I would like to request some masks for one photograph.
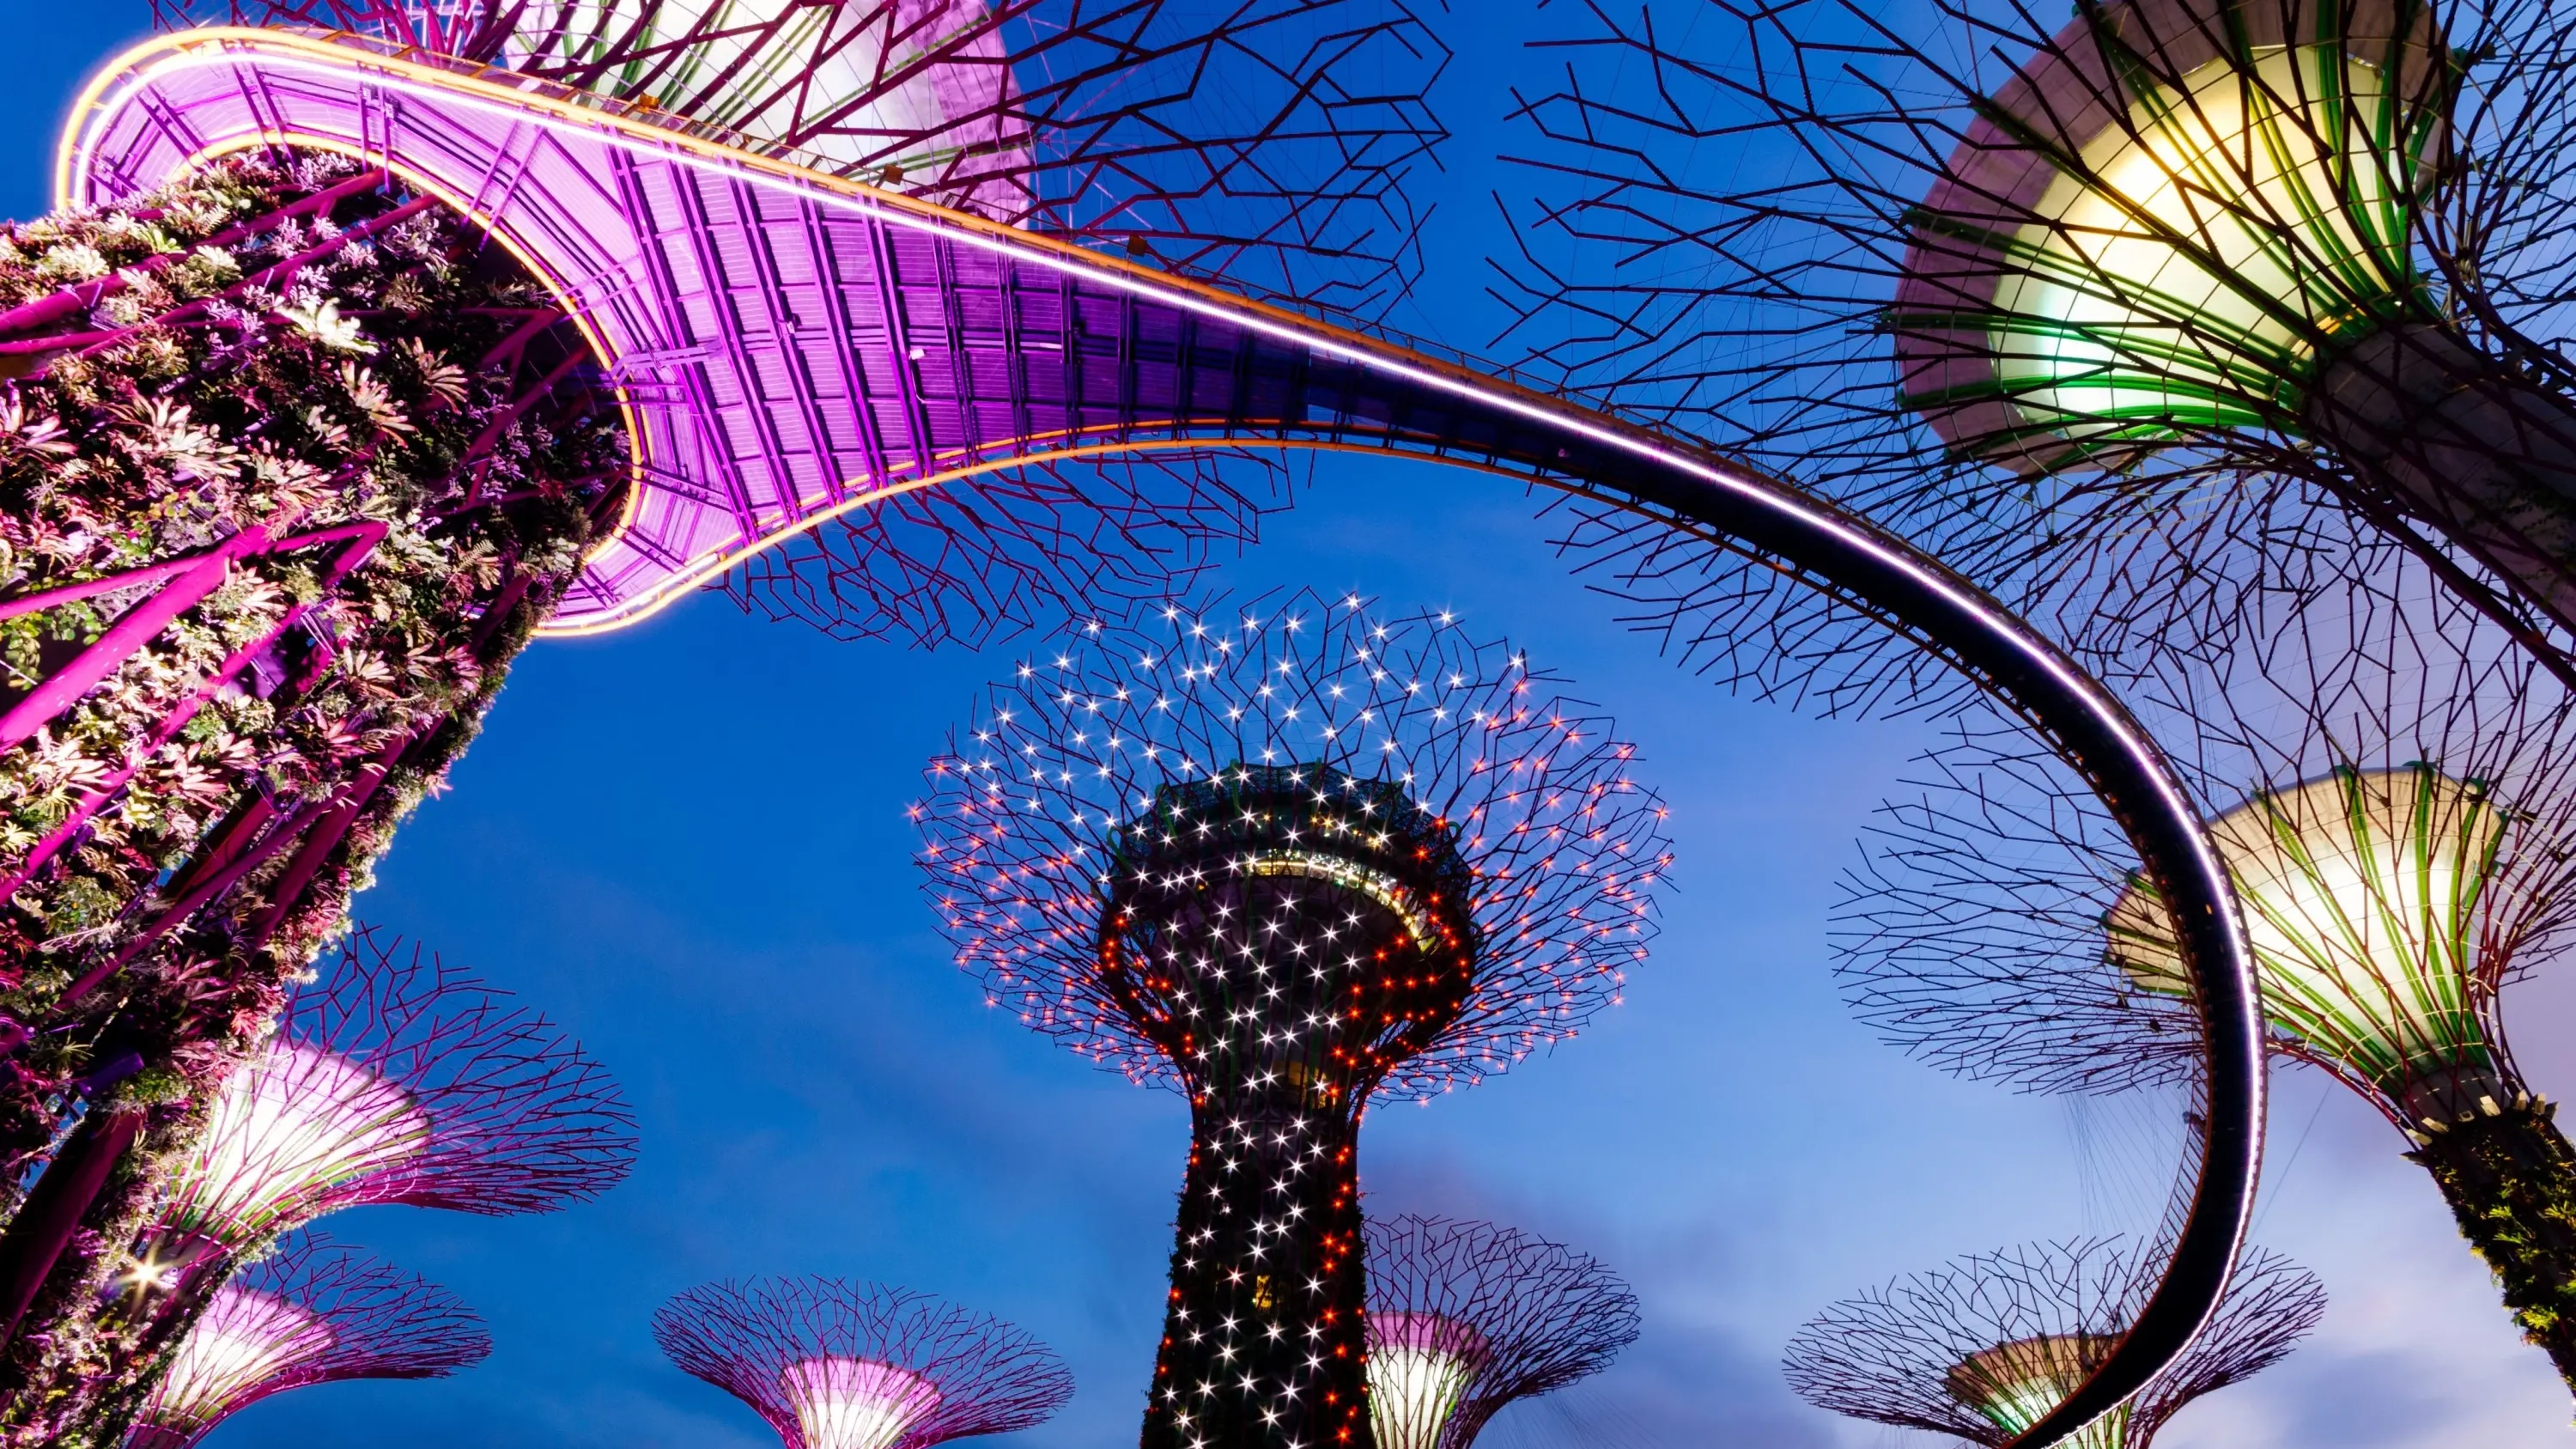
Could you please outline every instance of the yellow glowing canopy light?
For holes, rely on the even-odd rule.
[[[2020,1435],[2071,1395],[2109,1354],[2117,1340],[2099,1335],[2069,1334],[2017,1340],[1975,1353],[1949,1369],[1945,1382],[1950,1395],[2011,1434]],[[2123,1449],[2130,1411],[2125,1403],[2061,1443],[2069,1449]]]
[[[2343,15],[2344,34],[2324,43],[2254,35],[2212,55],[2215,22],[2184,0],[2137,0],[2098,39],[2081,19],[2001,102],[2028,131],[1970,136],[1920,226],[1950,236],[1923,265],[1960,283],[1961,245],[1988,254],[1995,278],[1987,306],[1947,299],[1940,286],[1899,307],[1898,334],[1946,335],[1984,361],[1917,374],[1910,399],[1965,451],[2026,450],[2051,465],[2199,430],[2295,420],[2324,349],[2424,310],[2425,280],[2409,249],[2415,197],[2444,135],[2438,40],[2419,24],[2400,42],[2359,34],[2409,15],[2380,7]],[[2294,21],[2254,9],[2244,23],[2275,32]],[[2042,167],[2033,182],[2016,182],[2004,155]],[[2388,83],[2392,55],[2404,84]],[[2057,128],[2099,124],[2081,136]]]
[[[2478,1014],[2487,994],[2476,961],[2478,908],[2496,867],[2509,817],[2478,787],[2419,764],[2391,771],[2343,770],[2285,791],[2263,792],[2207,827],[2240,896],[2269,1020],[2319,1055],[2344,1064],[2387,1091],[2433,1071],[2489,1064],[2489,1044]],[[2106,917],[2110,959],[2144,991],[2181,997],[2190,993],[2161,905],[2145,881],[2124,890]]]
[[[1486,1363],[1488,1352],[1482,1336],[1466,1324],[1439,1315],[1416,1313],[1371,1313],[1368,1322],[1370,1345],[1366,1373],[1371,1425],[1378,1449],[1440,1449],[1444,1433]]]

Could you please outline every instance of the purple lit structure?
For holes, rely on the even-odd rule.
[[[125,1449],[186,1449],[229,1415],[268,1396],[308,1385],[348,1379],[440,1377],[487,1357],[491,1346],[478,1318],[449,1292],[358,1251],[302,1234],[221,1286],[135,1410]]]
[[[596,1195],[624,1178],[635,1152],[630,1119],[606,1073],[551,1024],[420,950],[362,928],[315,980],[290,994],[277,1032],[226,1078],[193,1142],[167,1162],[113,1229],[133,1250],[105,1261],[114,1274],[86,1293],[85,1350],[80,1372],[56,1390],[64,1411],[88,1411],[91,1395],[109,1395],[222,1303],[227,1273],[276,1237],[330,1212],[371,1204],[400,1203],[487,1214],[549,1211]]]
[[[962,1437],[1013,1431],[1045,1421],[1071,1396],[1073,1381],[1057,1356],[1017,1327],[907,1290],[820,1277],[703,1285],[677,1296],[655,1314],[655,1340],[680,1368],[744,1400],[779,1434],[787,1449],[920,1449]]]
[[[2142,1268],[2150,1256],[2112,1240],[2083,1240],[1974,1255],[1834,1305],[1800,1329],[1785,1353],[1784,1371],[1792,1387],[1811,1403],[1839,1413],[1996,1447],[2015,1440],[2083,1382],[2133,1324],[2143,1298]],[[2145,1449],[2167,1420],[2192,1400],[2251,1376],[2283,1357],[2323,1316],[2326,1296],[2314,1275],[2275,1254],[2250,1252],[2221,1307],[2194,1345],[2159,1382],[2064,1442],[2072,1449]]]
[[[1192,1109],[1192,1146],[1179,1208],[1167,1315],[1144,1432],[1147,1447],[1361,1444],[1366,1433],[1364,1293],[1356,1139],[1369,1101],[1429,1097],[1493,1074],[1576,1033],[1646,950],[1654,891],[1669,863],[1660,799],[1630,777],[1634,749],[1503,643],[1477,643],[1452,615],[1380,616],[1358,598],[1298,594],[1164,611],[1130,627],[1095,626],[1030,659],[931,768],[921,819],[927,886],[965,968],[984,979],[989,1001],[1104,1065],[1184,1093]]]
[[[1639,1334],[1636,1295],[1594,1259],[1513,1229],[1482,1223],[1407,1215],[1366,1224],[1369,1406],[1375,1449],[1468,1449],[1495,1413],[1514,1401],[1547,1393],[1598,1372]]]
[[[166,1187],[155,1221],[162,1232],[239,1248],[326,1213],[366,1204],[401,1203],[486,1214],[544,1212],[596,1196],[625,1178],[635,1154],[632,1120],[608,1074],[553,1024],[415,946],[361,927],[313,983],[293,991],[275,1035],[227,1079],[204,1130]]]

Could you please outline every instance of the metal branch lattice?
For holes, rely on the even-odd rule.
[[[1468,1449],[1495,1413],[1514,1401],[1544,1394],[1598,1372],[1639,1334],[1635,1293],[1594,1259],[1509,1227],[1405,1214],[1367,1223],[1370,1403],[1376,1449]]]
[[[1093,627],[1024,665],[1018,682],[995,687],[981,718],[928,772],[932,793],[915,811],[925,834],[926,889],[958,947],[960,964],[984,977],[989,998],[1083,1054],[1142,1081],[1181,1084],[1164,1032],[1136,1020],[1129,1002],[1100,978],[1097,940],[1111,862],[1157,790],[1294,764],[1398,787],[1403,805],[1453,834],[1475,881],[1469,904],[1477,950],[1471,999],[1435,1037],[1387,1069],[1379,1095],[1420,1098],[1497,1072],[1572,1035],[1590,1013],[1613,1001],[1652,933],[1652,895],[1670,861],[1661,798],[1631,777],[1635,751],[1583,702],[1539,693],[1557,682],[1503,643],[1476,643],[1453,615],[1379,616],[1362,599],[1301,593],[1170,609],[1135,626]]]
[[[905,1289],[826,1278],[764,1279],[703,1285],[675,1297],[654,1315],[655,1340],[678,1367],[750,1404],[792,1449],[917,1449],[966,1436],[1007,1432],[1042,1423],[1072,1396],[1073,1380],[1057,1356],[1029,1335],[1001,1320]]]
[[[1067,612],[1159,597],[1203,574],[1224,547],[1253,543],[1260,515],[1289,498],[1289,473],[1276,457],[1223,451],[1033,466],[899,494],[810,530],[786,546],[755,554],[722,576],[719,585],[745,612],[807,624],[838,640],[896,637],[925,646],[1015,636],[1058,623]]]
[[[1784,1353],[1784,1372],[1794,1390],[1814,1405],[1847,1415],[2000,1446],[2074,1388],[2132,1323],[2158,1254],[2123,1247],[2117,1239],[2087,1239],[1973,1255],[1834,1305],[1801,1328]],[[2194,1399],[2249,1377],[2280,1359],[2321,1320],[2327,1298],[2314,1275],[2272,1253],[2249,1251],[2223,1302],[2193,1347],[2155,1384],[2071,1441],[2085,1449],[2144,1449],[2167,1420]]]
[[[1419,268],[1418,221],[1403,183],[1447,135],[1425,101],[1450,52],[1403,0],[477,0],[429,6],[401,0],[153,0],[164,24],[289,24],[350,31],[418,52],[486,64],[595,93],[697,132],[1021,226],[1155,255],[1172,265],[1347,314],[1375,314],[1404,293]]]
[[[2246,901],[2276,1049],[2333,1071],[2410,1131],[2428,1111],[2448,1121],[2455,1095],[2520,1093],[2500,1008],[2501,986],[2563,947],[2576,912],[2576,793],[2567,692],[2418,568],[2397,562],[2356,583],[2339,615],[2279,593],[2250,600],[2246,645],[2211,668],[2178,665],[2141,676],[2131,691],[2142,716],[2169,743]],[[2003,725],[1963,720],[1905,797],[1882,807],[1835,913],[1839,968],[1857,1013],[1911,1051],[1951,1070],[2053,1090],[2104,1091],[2188,1079],[2198,1056],[2191,1002],[2157,974],[2153,943],[2127,927],[2136,861],[2082,784]],[[2369,905],[2341,926],[2325,927],[2295,902],[2349,887],[2347,876],[2376,882]],[[2409,871],[2417,862],[2444,881],[2425,902]],[[2345,886],[2299,884],[2322,868]],[[2357,838],[2346,812],[2370,818]]]
[[[293,991],[273,1039],[226,1081],[205,1131],[176,1174],[158,1221],[163,1234],[200,1234],[236,1247],[326,1213],[364,1204],[402,1203],[486,1214],[546,1211],[595,1196],[625,1178],[634,1157],[632,1120],[607,1072],[549,1022],[421,949],[361,926],[314,983]]]
[[[186,1449],[235,1412],[271,1395],[319,1383],[364,1378],[410,1379],[440,1377],[488,1357],[492,1346],[479,1317],[448,1291],[359,1251],[307,1233],[297,1236],[217,1290],[208,1310],[178,1349],[143,1403],[126,1443],[127,1449]]]
[[[2407,0],[2272,0],[2220,13],[2194,0],[2133,0],[2061,17],[2015,1],[1938,4],[1917,24],[1838,0],[1760,7],[1704,0],[1628,11],[1594,2],[1542,52],[1565,63],[1561,84],[1520,98],[1514,159],[1536,180],[1518,253],[1496,262],[1531,358],[1631,411],[1709,439],[1850,502],[1951,560],[2116,679],[2161,653],[2208,657],[2243,644],[2239,606],[2256,589],[2329,599],[2389,550],[2410,551],[2564,674],[2568,530],[2548,498],[2571,455],[2563,341],[2571,318],[2569,28],[2559,5],[2422,7]],[[1830,605],[1794,595],[1758,565],[1653,534],[1604,510],[1573,515],[1564,543],[1650,629],[1722,679],[1833,711],[1939,709],[1964,697]]]

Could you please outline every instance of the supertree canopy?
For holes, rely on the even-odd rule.
[[[1452,615],[1379,616],[1363,600],[1302,593],[1162,612],[1130,626],[1095,625],[1025,663],[931,769],[921,820],[927,888],[967,969],[983,977],[991,1002],[1131,1078],[1174,1087],[1191,1101],[1192,1147],[1180,1203],[1167,1316],[1144,1433],[1148,1448],[1272,1444],[1288,1449],[1365,1441],[1365,1295],[1356,1151],[1360,1117],[1372,1098],[1419,1098],[1478,1081],[1567,1036],[1617,993],[1650,934],[1653,892],[1669,863],[1660,800],[1631,777],[1634,749],[1505,645],[1476,642]]]
[[[2576,714],[2554,680],[2422,577],[2330,630],[2320,610],[2283,600],[2302,620],[2251,619],[2272,641],[2239,654],[2225,678],[2162,675],[2161,711],[2196,735],[2194,772],[2213,841],[2242,901],[2275,1051],[2332,1072],[2402,1129],[2530,1337],[2576,1382],[2576,1154],[2513,1064],[2501,987],[2563,951],[2576,913]],[[1842,913],[1844,968],[1860,1015],[1942,1066],[2051,1089],[2103,1092],[2186,1078],[2196,1071],[2189,986],[2173,971],[2169,927],[2154,919],[2155,889],[2134,874],[2112,824],[2081,802],[2082,788],[2000,736],[1964,729],[1915,796],[1885,809]],[[2466,648],[2436,628],[2446,609]]]
[[[1514,1401],[1547,1393],[1599,1371],[1639,1333],[1635,1295],[1595,1260],[1516,1230],[1483,1223],[1406,1215],[1367,1223],[1368,1383],[1371,1426],[1377,1449],[1467,1449],[1495,1413]]]
[[[277,1392],[350,1378],[438,1378],[487,1357],[492,1346],[477,1317],[449,1292],[360,1252],[308,1234],[288,1239],[277,1251],[245,1268],[215,1292],[207,1311],[179,1344],[134,1412],[126,1449],[185,1449],[231,1414]]]
[[[2140,1301],[2142,1255],[2114,1240],[2082,1240],[1971,1256],[1834,1305],[1802,1327],[1785,1352],[1784,1371],[1792,1387],[1812,1404],[1854,1417],[1944,1434],[1979,1445],[2000,1445],[2017,1437],[2077,1386],[2131,1325]],[[2193,1400],[2257,1373],[2285,1355],[2322,1317],[2326,1299],[2314,1275],[2271,1253],[2249,1252],[2221,1305],[2193,1347],[2151,1387],[2063,1443],[2075,1449],[2144,1449],[2171,1416]]]
[[[1852,0],[1758,6],[1706,0],[1632,22],[1596,5],[1584,30],[1548,39],[1572,63],[1563,89],[1525,99],[1526,160],[1546,173],[1525,254],[1508,260],[1534,349],[1589,385],[1814,480],[1935,548],[2099,657],[2228,647],[2248,588],[2337,593],[2356,558],[2402,547],[2573,681],[2569,633],[2576,607],[2576,366],[2567,356],[2570,29],[2563,5],[2403,0],[2087,0],[2071,19],[2011,0],[1945,0],[1904,21]],[[1577,527],[1575,541],[1651,606],[1646,617],[1711,651],[1780,630],[1811,648],[1742,667],[1855,706],[1912,698],[1906,660],[1825,653],[1841,623],[1703,551],[1646,536],[1604,514]],[[1758,133],[1789,141],[1749,160],[1717,140]],[[1609,84],[1622,71],[1656,76],[1651,95]]]
[[[290,994],[274,1035],[228,1078],[209,1110],[207,1126],[168,1179],[154,1219],[159,1231],[238,1248],[323,1214],[370,1203],[400,1203],[488,1214],[550,1211],[598,1195],[624,1178],[634,1157],[633,1121],[605,1070],[548,1020],[415,947],[365,927],[344,941],[337,961]]]
[[[1073,1394],[1072,1378],[1055,1354],[1024,1332],[1002,1321],[907,1290],[821,1277],[703,1285],[677,1296],[655,1314],[655,1339],[678,1367],[744,1400],[777,1432],[788,1449],[922,1449],[953,1439],[1022,1429],[1047,1420]]]
[[[87,1408],[93,1396],[109,1396],[222,1304],[227,1273],[282,1234],[327,1213],[369,1204],[401,1203],[487,1214],[547,1211],[594,1196],[624,1178],[635,1152],[630,1118],[606,1073],[547,1020],[417,949],[362,928],[312,982],[292,988],[274,1033],[222,1082],[191,1139],[119,1193],[124,1210],[105,1227],[132,1250],[100,1258],[92,1272],[49,1291],[73,1293],[82,1309],[53,1319],[79,1325],[80,1353],[58,1356],[63,1409]]]

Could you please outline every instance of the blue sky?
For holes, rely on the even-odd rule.
[[[487,1364],[436,1384],[341,1384],[278,1397],[219,1429],[212,1445],[575,1446],[729,1449],[772,1442],[750,1413],[660,1359],[648,1316],[672,1292],[714,1277],[775,1272],[862,1275],[952,1296],[1026,1325],[1066,1354],[1080,1389],[1057,1421],[1015,1437],[1029,1449],[1100,1449],[1132,1441],[1160,1314],[1160,1277],[1187,1126],[1180,1101],[1096,1071],[982,1006],[915,897],[904,803],[975,686],[1030,646],[924,653],[757,623],[711,594],[621,635],[531,649],[453,784],[407,827],[358,913],[433,946],[566,1022],[621,1078],[640,1118],[644,1152],[634,1179],[595,1205],[517,1220],[374,1208],[329,1227],[455,1289],[489,1318],[498,1349]],[[1827,973],[1826,914],[1856,834],[1924,737],[1913,725],[1825,723],[1726,697],[1678,671],[1562,571],[1518,491],[1474,475],[1335,459],[1222,582],[1237,589],[1301,583],[1456,609],[1562,671],[1618,718],[1673,804],[1678,866],[1660,943],[1619,1008],[1572,1045],[1480,1089],[1371,1116],[1362,1171],[1373,1208],[1497,1218],[1598,1254],[1639,1288],[1646,1334],[1609,1374],[1497,1421],[1496,1449],[1588,1443],[1623,1449],[1931,1443],[1806,1408],[1779,1384],[1778,1346],[1826,1301],[1958,1254],[2033,1238],[2130,1229],[2154,1217],[2171,1171],[2164,1101],[2065,1103],[1952,1080],[1909,1062],[1845,1018]],[[2568,1443],[2568,1402],[2539,1352],[2522,1347],[2427,1181],[2374,1113],[2312,1073],[2279,1074],[2260,1240],[2318,1270],[2334,1300],[2323,1329],[2281,1368],[2186,1411],[2161,1443],[2309,1449]],[[1522,0],[1464,0],[1443,112],[1461,131],[1429,248],[1438,265],[1414,327],[1472,348],[1493,330],[1471,259],[1496,246],[1482,161],[1526,39],[1562,22]],[[0,90],[0,214],[41,212],[58,115],[87,69],[143,23],[143,3],[18,4],[16,84]],[[2543,979],[2517,1002],[2516,1045],[2542,1090],[2576,1096],[2576,988]]]

